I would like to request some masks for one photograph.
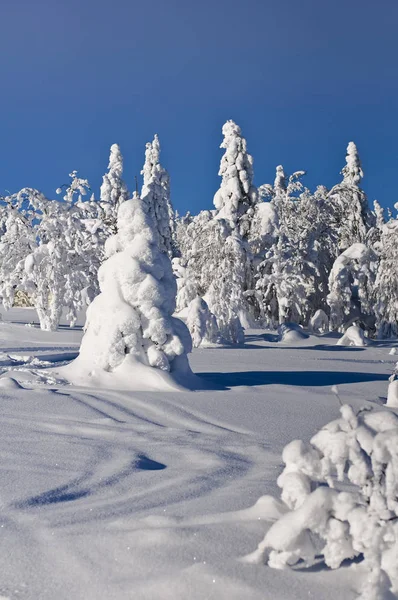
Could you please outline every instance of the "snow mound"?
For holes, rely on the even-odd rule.
[[[390,407],[397,408],[398,408],[398,380],[396,379],[389,383],[388,389],[387,400],[386,405]]]
[[[305,332],[301,326],[295,323],[288,322],[281,325],[278,330],[279,338],[279,342],[290,343],[296,343],[309,338],[309,335]]]
[[[337,345],[355,346],[362,347],[367,345],[368,341],[364,334],[363,330],[357,325],[352,325],[347,329],[342,337],[337,341]]]
[[[0,388],[3,389],[24,389],[19,383],[18,381],[11,377],[1,377],[0,380]]]

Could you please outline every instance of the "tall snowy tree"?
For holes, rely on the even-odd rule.
[[[175,254],[173,241],[175,237],[175,224],[174,213],[170,198],[170,180],[168,172],[164,169],[160,163],[160,142],[156,134],[153,141],[146,144],[145,161],[141,174],[143,175],[143,184],[141,196],[147,212],[155,224],[155,234],[160,250],[167,253],[171,257]]]
[[[110,154],[108,167],[108,171],[103,177],[103,182],[100,189],[100,205],[103,211],[103,221],[109,228],[112,233],[115,233],[117,214],[119,206],[128,199],[128,192],[127,187],[122,178],[123,172],[123,159],[120,148],[117,144],[113,144],[110,149]]]
[[[251,221],[254,214],[254,209],[258,201],[258,192],[253,183],[253,158],[248,154],[246,140],[242,137],[240,127],[231,119],[224,124],[222,131],[224,138],[220,147],[225,150],[220,166],[219,175],[222,179],[220,187],[214,197],[214,202],[217,212],[217,218],[225,219],[232,228],[236,229],[243,238],[247,238],[250,233]]]
[[[167,386],[170,379],[158,375],[167,371],[176,377],[190,374],[187,358],[191,343],[189,333],[182,322],[172,317],[175,307],[176,286],[169,257],[159,250],[155,225],[149,215],[145,213],[140,199],[134,198],[123,203],[118,210],[117,234],[106,241],[106,259],[100,267],[98,275],[101,292],[88,308],[86,325],[79,356],[68,368],[68,374],[71,379],[84,377],[89,380],[93,371],[98,378],[107,373],[117,373],[135,389]]]
[[[355,143],[349,142],[347,149],[346,164],[341,172],[343,176],[342,182],[333,187],[329,193],[329,200],[333,208],[333,218],[330,223],[330,227],[332,227],[338,232],[339,238],[339,247],[340,251],[344,251],[353,244],[359,242],[364,242],[366,237],[367,231],[372,223],[372,218],[370,213],[366,196],[362,189],[359,186],[363,176],[359,155]]]

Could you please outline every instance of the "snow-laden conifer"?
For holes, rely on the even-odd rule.
[[[121,204],[118,213],[117,229],[118,233],[107,240],[105,249],[106,259],[99,269],[98,275],[101,292],[88,307],[86,325],[78,359],[68,367],[67,375],[72,379],[91,381],[107,372],[115,376],[107,380],[110,385],[121,378],[131,389],[144,389],[154,387],[167,388],[173,379],[153,374],[169,372],[173,376],[190,373],[186,354],[190,351],[190,336],[184,324],[171,316],[175,309],[176,286],[169,257],[159,250],[155,226],[150,216],[144,211],[142,201],[136,197]]]
[[[382,227],[380,245],[380,262],[378,268],[375,286],[375,292],[376,296],[375,307],[377,334],[379,338],[396,337],[398,334],[398,220],[391,220]]]
[[[242,136],[240,127],[233,121],[229,120],[224,125],[222,131],[224,138],[221,146],[225,151],[220,164],[219,175],[222,179],[220,187],[214,197],[214,205],[217,211],[217,217],[226,220],[232,228],[236,228],[244,239],[249,235],[254,209],[258,201],[258,192],[253,183],[253,158],[248,154],[246,140]]]
[[[188,307],[187,318],[187,325],[191,335],[192,341],[194,347],[204,347],[216,344],[220,341],[220,334],[215,316],[211,312],[207,304],[203,298],[197,297],[191,301]]]
[[[329,293],[327,297],[327,302],[330,308],[330,328],[334,330],[341,329],[343,325],[358,320],[366,319],[366,315],[372,315],[374,308],[375,280],[378,258],[372,249],[361,243],[356,243],[351,246],[336,259],[329,277]]]
[[[339,237],[339,248],[343,251],[353,244],[359,242],[364,242],[368,230],[372,224],[372,217],[370,213],[366,196],[362,189],[359,186],[363,177],[363,173],[356,145],[351,141],[347,148],[346,164],[341,172],[343,176],[342,182],[333,187],[329,193],[329,199],[334,209],[333,218],[329,226],[336,229]]]
[[[143,184],[141,196],[144,205],[155,226],[154,234],[160,250],[167,253],[170,257],[173,255],[174,221],[174,214],[170,198],[170,178],[168,172],[164,169],[160,163],[160,142],[156,134],[153,141],[146,144],[145,161],[141,174],[143,175]]]
[[[128,192],[127,187],[123,179],[123,159],[119,144],[113,144],[110,149],[110,154],[108,167],[108,171],[103,177],[103,182],[100,191],[100,205],[103,210],[103,220],[109,227],[111,232],[115,232],[115,225],[119,206],[128,199]]]

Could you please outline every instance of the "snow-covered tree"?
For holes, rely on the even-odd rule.
[[[391,220],[383,226],[381,231],[380,252],[380,261],[377,274],[375,286],[376,297],[375,306],[376,322],[377,334],[379,338],[396,337],[398,334],[398,220]]]
[[[236,231],[229,235],[229,227],[225,224],[217,227],[216,221],[212,230],[216,235],[212,241],[213,251],[217,256],[217,260],[208,264],[209,270],[208,276],[212,281],[207,289],[205,297],[210,310],[216,317],[222,340],[228,343],[243,343],[245,338],[241,322],[241,318],[246,316],[247,305],[244,293],[244,283],[247,266],[247,256],[242,247],[240,236]]]
[[[190,351],[190,337],[184,323],[172,317],[175,308],[176,285],[170,260],[166,253],[159,250],[155,225],[149,215],[144,212],[142,201],[136,197],[121,204],[118,212],[117,233],[106,241],[106,259],[100,267],[98,275],[101,292],[90,305],[87,311],[87,319],[79,356],[68,369],[71,379],[78,374],[88,377],[94,371],[98,375],[105,372],[117,373],[127,378],[132,388],[150,386],[154,376],[159,383],[160,378],[143,367],[152,367],[159,372],[168,372],[176,376],[190,373],[186,354]],[[142,378],[148,378],[147,384]]]
[[[160,163],[160,142],[156,134],[153,141],[146,144],[145,161],[141,174],[143,175],[143,184],[141,196],[144,204],[148,213],[155,224],[155,234],[160,250],[167,253],[170,257],[174,254],[173,241],[175,233],[174,213],[170,199],[170,180],[168,172],[164,169]]]
[[[5,206],[2,210],[2,228],[3,232],[0,241],[0,293],[3,305],[6,310],[10,309],[13,306],[16,293],[21,290],[21,283],[24,276],[24,263],[27,256],[38,246],[30,219],[20,212],[20,202],[15,196],[5,199]]]
[[[247,151],[246,139],[242,137],[240,128],[234,121],[230,120],[224,124],[222,131],[224,138],[221,146],[225,151],[220,163],[219,175],[222,179],[220,187],[214,197],[214,205],[217,211],[217,218],[226,220],[232,229],[236,229],[245,240],[250,234],[251,223],[254,213],[254,209],[258,201],[258,192],[253,183],[253,159]]]
[[[313,436],[309,444],[295,439],[284,448],[282,456],[285,467],[277,482],[282,491],[280,504],[275,503],[280,516],[271,526],[255,552],[246,558],[247,562],[257,563],[266,562],[271,567],[281,569],[296,565],[300,560],[307,568],[312,566],[320,554],[329,568],[336,569],[346,560],[363,556],[361,600],[380,600],[398,595],[398,563],[396,558],[398,550],[398,419],[392,412],[363,410],[357,413],[347,404],[340,408],[341,417],[331,422]],[[264,496],[263,501],[272,499]]]
[[[197,296],[197,285],[194,277],[191,268],[186,265],[184,267],[184,262],[182,258],[176,258],[178,257],[172,259],[173,271],[176,278],[177,285],[176,312],[178,313],[185,309]]]
[[[344,324],[357,321],[366,320],[366,315],[372,315],[374,306],[375,281],[378,258],[374,251],[363,244],[357,242],[343,252],[335,261],[329,277],[329,293],[327,297],[327,302],[330,308],[330,324],[331,330],[341,329]]]
[[[123,159],[120,148],[117,144],[113,144],[110,149],[110,154],[108,168],[108,172],[103,176],[103,180],[100,191],[100,205],[103,211],[103,221],[109,228],[110,232],[115,233],[117,215],[119,206],[128,199],[128,192],[127,187],[122,178],[123,172]]]
[[[338,232],[339,238],[339,249],[343,251],[353,244],[359,242],[364,242],[366,237],[367,231],[372,224],[372,217],[370,213],[366,196],[359,186],[360,182],[363,177],[363,173],[356,145],[351,141],[347,148],[346,164],[342,171],[343,178],[342,182],[333,187],[329,193],[329,199],[334,209],[333,214],[333,221],[329,224]]]
[[[188,307],[187,318],[187,325],[191,335],[192,341],[194,347],[203,347],[213,345],[220,342],[220,334],[215,316],[211,312],[207,304],[203,298],[197,297],[191,301]]]

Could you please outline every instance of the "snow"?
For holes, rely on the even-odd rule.
[[[398,417],[381,406],[395,362],[384,342],[361,348],[335,346],[336,335],[311,336],[297,344],[279,343],[274,334],[261,330],[247,330],[245,347],[193,349],[191,364],[209,389],[201,391],[116,391],[101,387],[82,388],[56,376],[57,368],[77,355],[82,335],[79,325],[72,329],[63,326],[56,332],[40,331],[34,309],[10,309],[0,326],[1,406],[0,444],[1,462],[0,511],[1,559],[0,595],[14,599],[96,600],[103,598],[150,600],[204,600],[265,600],[355,598],[356,583],[362,574],[347,566],[331,573],[320,564],[309,573],[296,569],[281,572],[260,564],[246,564],[242,559],[253,551],[272,525],[287,511],[279,496],[277,484],[283,447],[299,437],[305,445],[326,423],[339,418],[339,404],[329,389],[337,384],[343,402],[375,409],[365,414],[365,421],[374,431],[389,431]],[[18,380],[22,388],[10,384],[10,379]]]
[[[188,387],[194,385],[194,379],[188,364],[187,355],[191,348],[191,340],[185,324],[172,316],[175,308],[176,286],[170,259],[166,253],[160,251],[155,241],[155,224],[144,211],[141,199],[135,198],[124,202],[120,205],[117,223],[118,233],[107,240],[105,247],[106,259],[99,269],[98,278],[101,292],[88,307],[85,331],[78,358],[60,371],[60,375],[72,382],[81,385],[133,390],[156,389],[177,389],[183,382]]]
[[[343,336],[337,341],[337,345],[357,346],[361,347],[367,345],[368,341],[364,334],[363,330],[357,325],[353,325],[348,327]]]

